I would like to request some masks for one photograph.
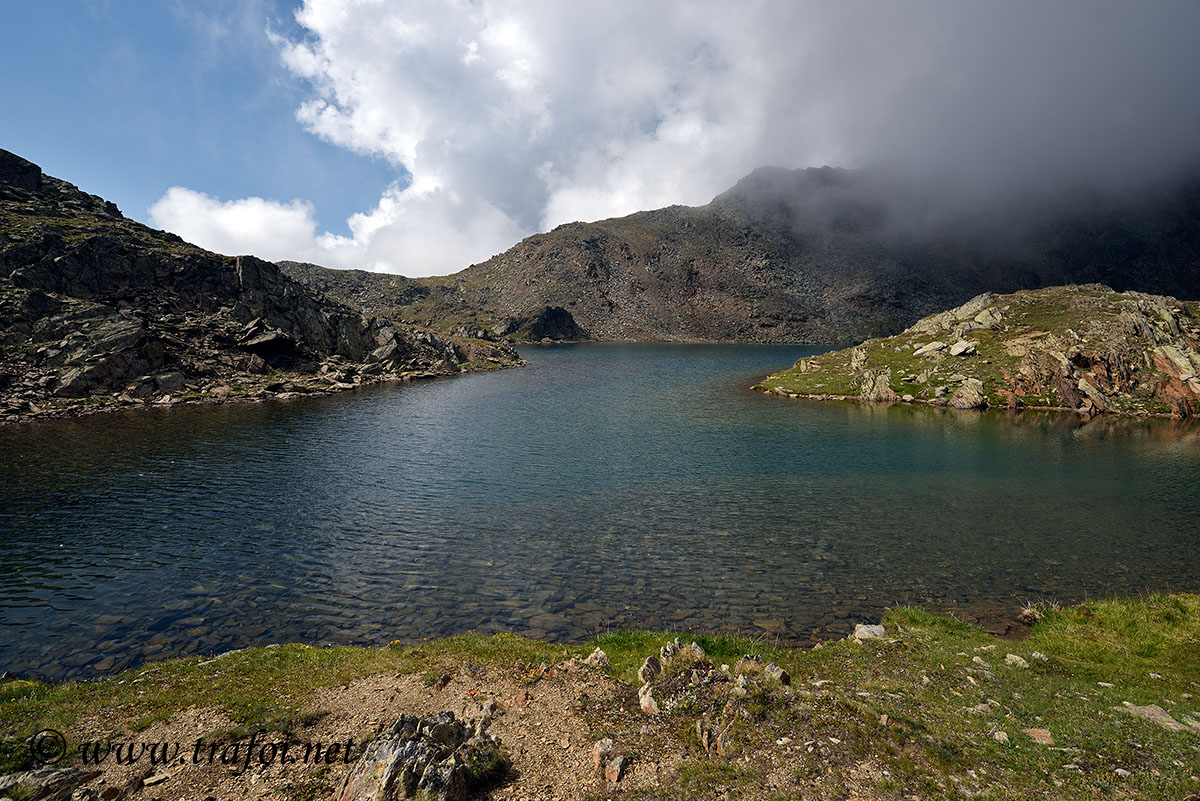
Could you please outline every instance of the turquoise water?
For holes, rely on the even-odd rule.
[[[581,345],[526,349],[529,367],[300,401],[181,407],[0,427],[0,669],[59,678],[107,674],[140,661],[285,641],[367,644],[469,631],[508,631],[574,641],[616,626],[724,630],[795,641],[841,635],[856,621],[874,620],[890,604],[919,602],[1003,632],[1025,600],[1047,597],[1063,601],[1152,590],[1200,590],[1200,427],[1179,422],[1101,420],[1083,425],[1075,416],[962,412],[783,400],[751,392],[748,385],[816,348],[740,345]]]

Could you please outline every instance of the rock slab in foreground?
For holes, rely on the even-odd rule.
[[[488,717],[483,717],[474,727],[463,721],[456,720],[453,712],[444,712],[425,718],[403,715],[382,735],[370,744],[347,779],[338,797],[339,801],[394,801],[411,798],[426,798],[441,801],[465,801],[471,791],[504,770],[505,761],[499,750],[499,741],[484,732]]]

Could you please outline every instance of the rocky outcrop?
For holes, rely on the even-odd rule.
[[[581,341],[591,338],[576,323],[570,312],[559,306],[545,306],[530,315],[518,318],[508,317],[502,320],[493,327],[492,333],[500,337],[505,337],[520,341],[540,342],[553,341]]]
[[[369,744],[337,796],[340,801],[395,801],[399,799],[417,798],[432,801],[465,801],[470,791],[494,777],[506,765],[497,739],[485,732],[489,718],[485,715],[473,723],[457,720],[453,712],[445,712],[425,718],[403,715],[385,732]]]
[[[856,397],[870,401],[906,400],[963,409],[992,407],[1072,409],[1086,415],[1105,413],[1188,417],[1200,414],[1200,304],[1136,292],[1119,293],[1100,285],[1058,287],[1006,295],[984,294],[959,307],[927,317],[896,336],[868,341],[857,347],[802,360],[790,370],[770,376],[757,389],[791,397]]]
[[[537,340],[512,322],[529,319],[546,307],[563,309],[588,338],[600,340],[702,340],[834,344],[897,333],[920,318],[986,293],[1101,281],[1115,287],[1200,300],[1200,178],[1193,176],[1171,186],[1133,196],[1099,199],[1089,194],[1021,208],[963,210],[937,190],[876,172],[832,169],[787,170],[764,167],[702,207],[675,206],[592,223],[570,223],[526,239],[501,254],[448,277],[410,279],[369,273],[284,266],[293,276],[318,288],[338,286],[339,297],[372,314],[446,331],[465,322],[489,331],[499,323],[506,336]],[[989,324],[970,315],[962,330]],[[582,339],[570,332],[549,339]]]
[[[506,347],[459,341],[411,327],[373,319],[285,276],[276,265],[249,256],[227,257],[199,249],[173,236],[125,219],[114,205],[43,173],[34,164],[0,150],[0,418],[87,411],[150,402],[272,396],[332,391],[363,383],[518,363],[516,355]]]

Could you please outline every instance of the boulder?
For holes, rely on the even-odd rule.
[[[765,668],[763,672],[765,676],[776,681],[785,686],[790,684],[790,674],[784,669],[770,662]]]
[[[984,392],[984,385],[980,380],[973,378],[967,378],[952,395],[948,403],[952,408],[965,409],[985,408],[988,404],[987,398]]]
[[[642,711],[647,714],[654,715],[660,714],[660,709],[656,701],[653,696],[651,684],[643,684],[639,691],[639,704]]]
[[[607,762],[608,755],[612,752],[614,745],[613,739],[607,738],[603,738],[595,743],[593,747],[593,758],[596,769],[600,770]]]
[[[854,630],[849,637],[858,643],[868,639],[883,638],[885,635],[885,628],[881,625],[857,624]]]
[[[478,734],[465,722],[456,720],[452,712],[443,712],[426,719],[403,715],[382,735],[371,742],[346,779],[337,797],[341,801],[392,801],[405,798],[422,798],[440,801],[465,801],[471,788],[485,783],[502,770],[505,762],[496,739],[484,734]]]
[[[645,685],[649,684],[662,673],[662,664],[658,657],[651,655],[646,658],[638,671],[638,679],[641,684]]]
[[[879,370],[865,372],[861,378],[859,395],[864,401],[879,402],[895,402],[899,396],[890,386],[891,368],[886,367]]]
[[[611,670],[612,667],[606,653],[601,649],[597,647],[584,661],[587,665],[600,668],[604,670]]]
[[[919,347],[914,351],[913,355],[917,357],[923,356],[937,352],[945,349],[946,345],[943,341],[936,340]]]
[[[608,761],[605,767],[605,777],[607,781],[614,784],[618,782],[623,778],[628,765],[628,758],[623,755],[617,755]]]

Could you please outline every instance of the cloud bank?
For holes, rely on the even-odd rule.
[[[1200,26],[1200,4],[1179,0],[1136,4],[1101,0],[1005,0],[992,3],[930,2],[613,2],[306,0],[295,14],[302,35],[275,38],[285,69],[309,88],[295,118],[313,134],[350,151],[386,159],[399,177],[374,207],[349,219],[350,237],[321,233],[310,201],[282,203],[255,198],[222,201],[176,186],[151,209],[153,222],[213,249],[418,275],[453,272],[505,249],[523,236],[573,220],[592,220],[675,203],[702,204],[757,166],[866,165],[885,163],[989,193],[1019,192],[1034,184],[1086,180],[1113,186],[1158,178],[1200,157],[1200,51],[1191,39]]]

